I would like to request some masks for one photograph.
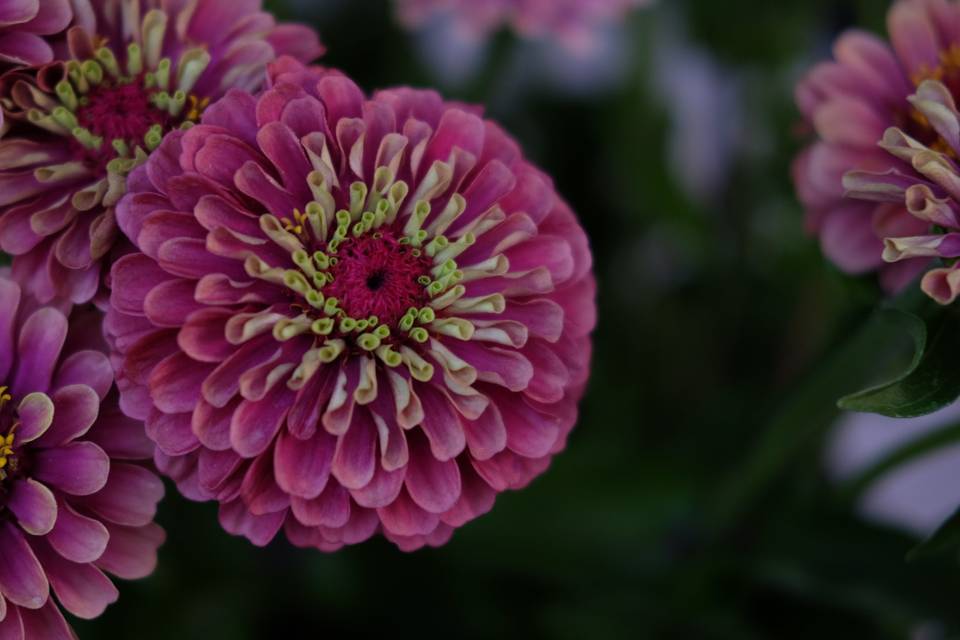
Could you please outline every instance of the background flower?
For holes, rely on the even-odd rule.
[[[119,224],[142,252],[125,256],[115,265],[108,327],[119,353],[124,410],[143,420],[161,450],[156,460],[188,497],[219,500],[222,526],[262,546],[282,527],[293,543],[328,550],[366,539],[379,530],[404,549],[445,542],[454,528],[490,509],[496,492],[527,485],[565,445],[586,382],[595,312],[591,258],[585,235],[547,177],[523,159],[518,147],[498,126],[481,118],[474,108],[443,102],[436,93],[403,88],[381,91],[368,100],[351,80],[335,72],[305,68],[287,57],[274,64],[271,88],[256,100],[236,91],[208,109],[200,126],[170,136],[131,181],[131,192],[118,208]]]
[[[853,170],[882,173],[900,166],[898,161],[878,144],[888,127],[898,127],[923,143],[932,143],[939,136],[908,98],[925,79],[941,78],[950,84],[960,77],[960,60],[957,55],[960,38],[960,5],[942,0],[900,0],[890,9],[887,21],[892,48],[875,36],[861,31],[850,31],[839,38],[834,46],[835,61],[818,64],[797,87],[797,102],[808,124],[815,130],[819,139],[798,156],[794,165],[794,177],[799,197],[807,209],[807,229],[819,235],[824,254],[847,273],[863,273],[879,269],[883,286],[890,291],[898,290],[920,273],[929,261],[925,258],[914,258],[886,265],[882,258],[883,238],[923,234],[929,224],[910,215],[902,201],[876,203],[846,198],[841,176]]]
[[[504,73],[508,76],[521,76],[524,82],[512,90],[547,82],[569,91],[584,93],[615,87],[626,73],[626,59],[633,50],[621,27],[631,10],[650,4],[647,0],[395,0],[399,19],[409,29],[417,31],[421,57],[445,84],[457,86],[473,76],[487,57],[488,41],[499,29],[508,28],[527,42],[513,53],[510,66]]]
[[[960,269],[954,260],[960,256],[960,173],[954,160],[960,152],[960,116],[948,80],[925,79],[909,99],[917,117],[930,131],[911,131],[916,137],[897,127],[890,127],[878,145],[889,154],[896,166],[885,171],[851,171],[844,175],[844,186],[851,197],[886,203],[890,206],[904,207],[915,220],[917,228],[890,230],[884,241],[883,260],[894,264],[904,261],[925,261],[935,257],[953,264],[932,269],[922,276],[921,288],[940,304],[950,304],[960,295]]]
[[[649,0],[441,0],[396,0],[400,17],[406,24],[416,27],[438,15],[449,18],[462,35],[479,39],[485,38],[498,28],[508,25],[525,38],[557,38],[571,49],[585,51],[596,44],[594,39],[599,29],[606,24],[619,20],[632,9],[647,4]]]
[[[96,618],[119,594],[105,572],[127,579],[141,578],[152,572],[164,533],[152,520],[164,488],[160,479],[137,461],[148,458],[152,449],[140,424],[124,416],[117,408],[111,367],[95,330],[99,317],[74,317],[75,327],[68,327],[67,317],[55,307],[42,307],[22,294],[20,286],[4,277],[0,281],[0,494],[0,637],[14,639],[68,640],[75,637],[50,595],[51,590],[62,608],[81,618]]]
[[[113,207],[125,191],[125,177],[156,147],[167,132],[196,123],[206,105],[231,87],[255,89],[263,83],[265,66],[279,53],[288,53],[310,61],[322,52],[314,32],[303,26],[276,24],[272,16],[261,11],[259,1],[238,4],[230,0],[202,0],[182,6],[151,0],[116,3],[76,1],[75,18],[65,43],[64,58],[41,68],[9,73],[0,82],[0,103],[14,127],[0,144],[0,248],[14,256],[14,274],[44,303],[59,295],[78,303],[91,300],[100,286],[101,261],[109,258],[118,236]]]

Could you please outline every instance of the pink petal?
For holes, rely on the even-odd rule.
[[[387,506],[396,499],[403,487],[405,474],[409,471],[403,468],[390,471],[386,470],[379,463],[375,468],[374,476],[366,486],[360,489],[353,489],[350,493],[356,503],[363,507],[370,508],[377,508]]]
[[[359,411],[347,431],[338,440],[332,466],[332,474],[346,489],[359,489],[367,485],[373,477],[376,463],[376,429],[372,421],[365,411]]]
[[[282,525],[287,511],[282,511],[260,516],[253,516],[247,509],[242,500],[238,499],[228,503],[222,503],[219,512],[219,520],[223,528],[231,534],[244,536],[256,546],[264,546],[272,540]]]
[[[37,439],[49,428],[53,421],[55,408],[52,400],[45,393],[35,392],[29,394],[22,399],[17,410],[20,425],[17,430],[16,441],[22,444],[30,442]]]
[[[82,503],[107,520],[117,524],[129,526],[144,526],[152,521],[156,513],[156,505],[163,496],[164,490],[163,484],[155,474],[140,466],[122,463],[116,463],[111,466],[108,481],[102,490],[83,499]]]
[[[351,513],[351,502],[349,492],[336,482],[329,482],[319,496],[309,500],[294,496],[291,499],[292,512],[297,520],[307,526],[321,526],[333,528],[343,527],[348,521]]]
[[[58,606],[53,601],[48,599],[45,605],[36,610],[23,609],[19,612],[23,623],[25,638],[30,639],[36,638],[46,640],[76,640],[76,636],[64,618]]]
[[[47,538],[53,548],[62,556],[68,560],[78,563],[94,562],[103,554],[108,542],[109,535],[106,527],[98,521],[78,513],[66,502],[62,498],[58,498],[56,523]]]
[[[21,292],[19,285],[8,279],[1,279],[0,284],[0,309],[4,309],[5,313],[0,313],[0,379],[6,380],[14,361],[15,352],[14,345],[14,332],[16,328],[17,312],[20,304]]]
[[[278,485],[286,492],[309,500],[319,495],[323,491],[329,477],[337,439],[321,430],[308,440],[300,440],[284,430],[279,433],[274,452],[274,471]]]
[[[157,549],[165,540],[166,536],[162,528],[155,524],[151,523],[142,527],[128,527],[109,523],[109,541],[105,550],[96,563],[98,567],[123,579],[130,580],[139,579],[150,575],[157,565]]]
[[[284,510],[289,506],[289,496],[277,486],[274,477],[272,456],[265,455],[255,458],[247,470],[241,485],[241,495],[252,515],[263,515]]]
[[[28,609],[38,609],[46,603],[49,595],[49,585],[39,561],[21,533],[9,522],[5,522],[0,525],[0,594],[12,603]],[[44,636],[28,636],[39,638]]]
[[[387,506],[376,510],[386,530],[397,535],[404,536],[424,535],[434,530],[439,525],[439,516],[421,509],[405,491],[400,493],[397,499]]]
[[[107,356],[99,351],[87,350],[73,353],[61,363],[54,377],[52,388],[58,390],[70,385],[83,384],[93,389],[101,400],[105,398],[114,381],[113,371]]]
[[[409,439],[410,451],[410,459],[405,480],[405,484],[410,496],[415,503],[429,512],[439,514],[451,509],[460,496],[461,482],[459,470],[455,460],[440,461],[433,456],[427,443],[423,437],[412,434]]]
[[[44,536],[52,530],[57,519],[57,504],[53,494],[47,487],[33,479],[14,480],[7,502],[7,506],[14,514],[20,527],[29,534],[36,536]]]
[[[116,601],[119,594],[117,589],[103,573],[91,564],[77,564],[63,558],[44,543],[37,542],[36,549],[41,558],[48,577],[59,602],[69,612],[83,619],[91,619],[100,616],[108,605]]]
[[[467,444],[463,428],[456,413],[447,398],[427,384],[417,384],[417,392],[423,405],[424,415],[421,427],[429,439],[432,455],[441,460],[450,460],[461,453]]]
[[[63,446],[39,450],[35,456],[34,476],[39,480],[72,495],[81,496],[89,495],[98,491],[104,487],[110,468],[110,460],[106,453],[98,446],[90,442],[74,442]]]
[[[241,456],[252,457],[263,453],[270,445],[284,421],[294,394],[284,385],[277,385],[261,400],[253,402],[244,399],[234,414],[231,423],[230,437],[233,448]]]
[[[195,362],[184,354],[178,352],[162,360],[154,369],[149,378],[150,394],[157,408],[168,413],[178,413],[191,411],[195,407],[201,396],[201,385],[214,368],[211,364]]]
[[[21,328],[18,349],[17,369],[11,389],[14,395],[21,397],[34,391],[45,392],[49,389],[55,367],[66,338],[67,322],[63,313],[51,307],[46,307],[36,311],[29,317]]]
[[[0,597],[0,615],[4,615],[0,621],[0,640],[25,640],[24,631],[19,608],[15,606],[6,604],[2,597]]]
[[[72,441],[87,433],[98,417],[100,408],[100,399],[96,391],[84,384],[75,384],[57,390],[52,396],[54,407],[53,421],[49,429],[45,431],[39,441],[44,447],[58,446]]]

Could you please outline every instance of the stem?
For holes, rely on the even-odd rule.
[[[717,531],[724,531],[734,523],[758,501],[764,497],[771,486],[800,455],[822,439],[833,424],[839,411],[836,406],[837,399],[873,376],[894,358],[897,350],[888,347],[901,344],[899,331],[876,314],[845,343],[835,350],[809,375],[775,415],[765,430],[760,433],[757,444],[748,454],[746,460],[721,483],[708,516],[708,523]]]

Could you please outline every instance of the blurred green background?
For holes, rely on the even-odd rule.
[[[444,91],[451,97],[485,103],[575,206],[592,240],[601,293],[592,384],[567,451],[526,491],[501,495],[492,513],[462,528],[447,546],[404,555],[381,538],[331,555],[295,549],[280,539],[260,550],[219,530],[214,504],[191,504],[170,490],[157,518],[170,534],[154,577],[122,585],[120,601],[98,620],[75,624],[81,638],[244,640],[374,637],[535,638],[942,638],[960,627],[960,571],[951,556],[905,563],[913,537],[860,520],[824,473],[823,451],[838,396],[859,386],[878,335],[860,330],[880,295],[871,281],[845,278],[822,260],[815,242],[805,236],[789,178],[789,161],[802,142],[791,87],[804,68],[828,54],[830,41],[840,30],[857,23],[881,32],[887,4],[884,0],[663,0],[631,18],[624,74],[617,85],[594,94],[526,82],[514,66],[526,56],[511,34],[498,35],[479,74]],[[280,17],[316,24],[330,50],[325,63],[344,69],[368,89],[394,84],[436,85],[411,35],[396,26],[388,0],[267,2]],[[699,72],[683,62],[689,53],[717,77],[690,93]]]

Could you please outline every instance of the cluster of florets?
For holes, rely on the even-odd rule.
[[[532,481],[564,446],[586,384],[595,311],[591,255],[581,227],[550,181],[479,108],[444,102],[435,92],[393,88],[368,97],[342,73],[306,65],[323,51],[314,32],[302,26],[278,24],[254,2],[135,0],[11,0],[0,23],[0,247],[14,259],[0,277],[0,578],[0,636],[59,640],[74,637],[60,610],[82,617],[98,616],[118,595],[106,572],[125,579],[150,573],[164,532],[151,521],[164,488],[154,470],[170,476],[189,499],[219,501],[222,527],[263,545],[282,529],[294,544],[330,550],[382,533],[404,549],[444,543],[455,528],[489,509],[497,493]]]

